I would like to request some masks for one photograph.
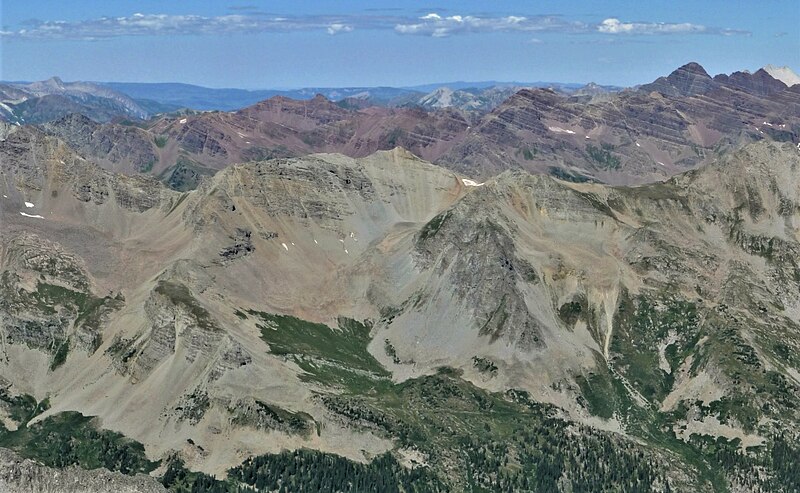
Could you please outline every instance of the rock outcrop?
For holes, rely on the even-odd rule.
[[[156,479],[143,474],[132,476],[100,469],[88,471],[76,466],[60,469],[51,468],[29,459],[25,459],[5,448],[0,448],[0,490],[9,493],[159,493],[167,491]]]
[[[82,155],[102,165],[109,170],[128,174],[145,173],[154,169],[160,158],[154,137],[146,130],[133,126],[127,126],[111,123],[100,124],[81,114],[73,113],[41,126],[44,131],[61,139]]]

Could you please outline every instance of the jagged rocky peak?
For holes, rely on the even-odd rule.
[[[693,96],[707,93],[722,86],[742,90],[752,95],[763,97],[783,90],[792,85],[765,69],[760,69],[752,73],[748,70],[738,71],[729,74],[718,74],[712,78],[702,66],[695,62],[690,62],[678,68],[666,77],[661,77],[652,83],[641,86],[641,89],[647,92],[658,92],[670,96]],[[781,72],[773,68],[773,72],[781,76],[786,75],[785,71]]]
[[[732,86],[743,90],[753,95],[764,96],[786,89],[787,85],[783,82],[775,78],[762,68],[753,73],[746,71],[737,71],[729,75],[723,74],[716,75],[713,80],[718,83],[728,86]]]

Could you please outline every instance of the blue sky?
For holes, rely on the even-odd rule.
[[[401,86],[458,80],[549,81],[629,85],[647,82],[689,61],[699,61],[712,74],[743,69],[754,70],[766,64],[788,65],[800,73],[800,0],[768,0],[749,2],[732,0],[654,1],[408,1],[404,2],[366,1],[195,1],[3,0],[0,9],[0,80],[35,80],[57,75],[66,80],[185,82],[215,87],[278,88],[313,86]]]

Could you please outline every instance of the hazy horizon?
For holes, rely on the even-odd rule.
[[[177,82],[213,88],[266,89],[282,90],[309,87],[405,87],[455,81],[542,81],[630,86],[648,82],[690,61],[698,61],[711,75],[747,69],[753,71],[766,64],[800,68],[800,12],[796,2],[779,0],[763,5],[719,1],[628,4],[620,1],[593,2],[587,5],[568,5],[554,1],[489,3],[469,0],[452,7],[421,1],[404,2],[401,8],[392,3],[355,0],[330,4],[255,1],[245,4],[202,1],[188,3],[79,1],[64,3],[7,0],[2,3],[0,35],[0,80],[43,80],[55,75],[65,80],[156,83]]]
[[[66,83],[83,82],[102,84],[179,84],[219,90],[242,90],[255,92],[260,91],[288,91],[318,88],[332,89],[343,88],[373,88],[382,87],[412,90],[427,86],[440,86],[445,87],[449,84],[538,84],[543,83],[584,85],[594,83],[611,87],[632,87],[652,82],[652,80],[641,81],[631,85],[613,84],[601,84],[594,81],[549,80],[545,79],[539,80],[516,81],[506,80],[455,80],[422,82],[418,84],[401,86],[376,85],[328,86],[311,85],[301,86],[273,87],[252,87],[214,86],[176,80],[141,81],[123,80],[104,80],[68,79],[55,74],[49,77],[35,80],[9,80],[1,79],[0,83],[29,83],[57,78]],[[770,64],[766,63],[762,66],[752,69],[748,68],[740,69],[751,73]],[[677,66],[659,76],[665,76],[680,67]],[[796,72],[792,66],[784,66]],[[708,72],[712,77],[719,74]]]

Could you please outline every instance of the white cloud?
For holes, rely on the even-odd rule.
[[[402,34],[425,35],[436,37],[444,37],[457,34],[489,32],[505,32],[558,31],[575,32],[585,29],[586,25],[578,22],[569,22],[559,17],[553,16],[536,16],[532,17],[514,16],[483,17],[468,15],[453,15],[445,17],[435,13],[430,13],[417,19],[413,22],[399,23],[394,27],[395,32]]]
[[[330,25],[327,29],[327,33],[331,35],[342,33],[352,32],[354,30],[353,26],[348,25],[339,23],[335,23]]]
[[[598,32],[606,34],[716,34],[723,35],[750,34],[746,31],[729,29],[711,28],[703,25],[688,23],[666,23],[644,22],[623,22],[616,18],[608,18],[600,22],[596,27]]]

